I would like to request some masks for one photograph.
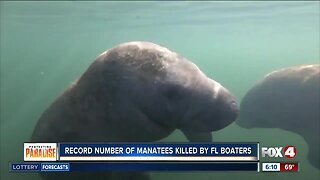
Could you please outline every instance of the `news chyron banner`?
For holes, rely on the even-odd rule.
[[[59,160],[72,161],[92,161],[90,160],[99,161],[257,161],[257,144],[60,144]]]
[[[10,163],[11,171],[103,171],[126,171],[130,170],[143,171],[255,171],[259,171],[259,143],[94,143],[24,143],[24,162],[20,163]]]

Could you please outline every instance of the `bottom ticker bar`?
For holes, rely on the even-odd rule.
[[[119,171],[125,170],[138,171],[145,171],[143,170],[152,171],[257,171],[258,167],[257,163],[71,163],[71,171],[87,171],[85,170],[92,171],[106,170]]]
[[[39,168],[33,168],[32,171],[49,171],[51,172],[56,171],[254,171],[258,172],[258,162],[243,162],[239,163],[233,162],[218,162],[198,163],[194,162],[186,163],[154,163],[150,162],[128,163],[109,163],[97,162],[91,163],[87,162],[59,163],[48,163],[50,162],[42,163],[10,163],[10,171],[15,172],[22,172],[31,171],[27,168],[20,168],[23,167],[28,167],[28,165]]]

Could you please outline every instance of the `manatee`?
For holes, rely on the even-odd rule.
[[[177,129],[181,130],[189,141],[199,142],[204,141],[212,141],[211,132],[222,129],[232,123],[237,118],[238,110],[236,99],[227,89],[217,82],[209,78],[194,64],[182,56],[154,43],[137,41],[120,44],[102,53],[96,59],[83,74],[58,97],[41,116],[34,130],[31,140],[36,142],[151,142],[165,138]],[[103,178],[117,179],[119,175],[128,176],[119,179],[149,179],[142,174],[110,173]],[[78,178],[84,178],[82,174]]]
[[[320,135],[320,117],[319,119],[320,109],[319,105],[320,103],[320,64],[314,64],[310,65],[303,65],[285,68],[270,73],[257,83],[249,90],[241,101],[239,118],[236,123],[242,127],[249,128],[257,127],[262,128],[278,128],[296,133],[302,136],[309,146],[308,160],[314,167],[319,168],[320,157],[320,153],[319,149],[320,143],[319,139]]]

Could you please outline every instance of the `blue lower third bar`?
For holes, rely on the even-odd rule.
[[[145,163],[104,163],[70,163],[70,170],[73,171],[254,171],[258,172],[258,162],[232,163],[193,163],[149,163],[151,162]]]
[[[15,172],[32,172],[36,171],[47,172],[75,171],[254,171],[258,172],[258,162],[210,162],[202,163],[192,162],[184,163],[178,162],[174,163],[154,162],[132,162],[128,163],[120,162],[83,162],[61,163],[42,163],[25,162],[21,163],[10,163],[10,171]]]

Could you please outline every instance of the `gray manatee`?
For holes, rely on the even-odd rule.
[[[319,168],[320,156],[320,143],[319,139],[320,135],[320,120],[319,116],[320,112],[320,64],[315,64],[313,65],[301,65],[278,70],[266,75],[264,79],[257,83],[254,87],[250,89],[241,101],[239,119],[237,120],[237,124],[243,127],[250,128],[256,127],[267,128],[279,128],[297,133],[305,139],[309,147],[308,160],[314,167]]]
[[[128,42],[117,46],[102,53],[90,66],[81,77],[59,96],[41,116],[34,130],[31,142],[147,142],[159,140],[168,136],[176,129],[180,129],[190,141],[212,141],[211,132],[222,129],[232,123],[238,116],[238,106],[234,97],[228,90],[215,81],[209,78],[194,64],[185,58],[161,46],[148,42]],[[89,174],[89,178],[122,179],[148,179],[148,176],[142,173],[122,173],[110,172],[97,175]],[[72,178],[85,179],[85,173],[78,174],[74,173]]]

